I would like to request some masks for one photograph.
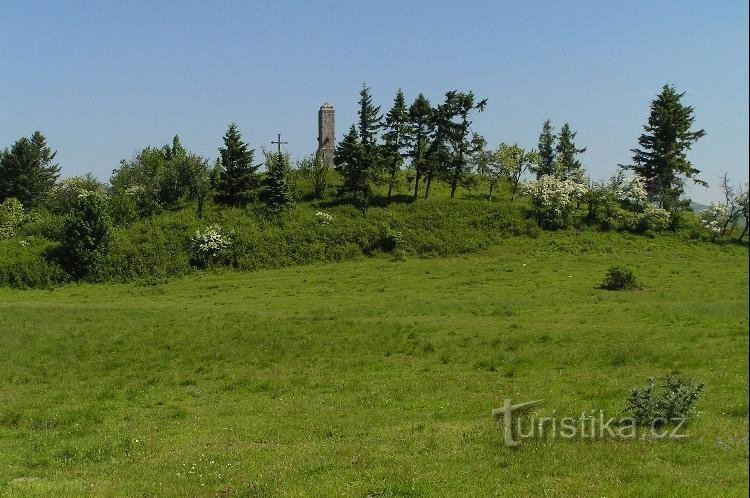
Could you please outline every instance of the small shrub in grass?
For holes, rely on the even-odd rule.
[[[617,266],[609,268],[606,273],[604,279],[600,285],[600,288],[608,290],[631,290],[638,289],[639,287],[637,280],[633,271],[627,268]]]
[[[644,387],[632,389],[627,400],[627,406],[624,411],[630,415],[637,424],[659,426],[671,421],[691,419],[695,412],[695,407],[705,387],[704,383],[696,383],[689,379],[673,374],[666,377],[661,385],[656,385],[653,378],[649,379]]]

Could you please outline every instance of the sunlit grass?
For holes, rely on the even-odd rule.
[[[535,239],[517,237],[481,254],[455,258],[394,261],[386,257],[250,273],[228,272],[201,274],[158,285],[72,285],[49,291],[0,291],[3,346],[0,350],[0,493],[31,495],[274,495],[416,496],[420,495],[693,496],[747,495],[748,355],[747,249],[692,243],[665,236],[652,239],[611,234],[546,233]],[[686,441],[527,441],[517,451],[504,447],[501,429],[489,415],[507,396],[518,402],[544,398],[536,413],[576,415],[593,408],[620,417],[629,388],[675,369],[708,385]],[[597,288],[607,269],[616,264],[634,269],[643,290],[610,293]]]

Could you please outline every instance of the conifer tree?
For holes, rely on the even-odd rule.
[[[388,191],[387,198],[390,199],[399,172],[404,160],[404,149],[408,146],[409,122],[409,115],[403,92],[400,88],[395,97],[393,106],[387,114],[385,118],[385,132],[383,136],[384,143],[383,148],[383,156],[388,174]]]
[[[278,211],[290,208],[294,206],[294,199],[288,182],[289,160],[287,155],[280,153],[266,153],[266,162],[267,172],[264,182],[264,187],[262,199],[271,210]]]
[[[335,166],[343,178],[343,182],[340,189],[342,194],[347,195],[352,195],[356,202],[362,187],[361,173],[359,163],[360,156],[359,152],[360,144],[356,126],[352,125],[341,141],[337,144],[335,153],[334,162]]]
[[[11,148],[0,152],[0,202],[11,197],[18,199],[26,208],[38,206],[57,181],[60,173],[60,166],[53,162],[56,154],[48,145],[45,138],[41,132],[37,131],[29,138],[23,137],[14,143]]]
[[[578,149],[574,141],[577,132],[572,131],[568,123],[566,123],[562,126],[558,138],[558,142],[555,150],[556,154],[556,175],[562,179],[577,178],[581,178],[583,174],[581,163],[575,156],[586,151],[586,147]]]
[[[248,145],[242,141],[240,132],[235,123],[231,123],[223,139],[224,147],[219,148],[222,168],[222,173],[218,191],[217,200],[222,203],[234,206],[244,206],[252,200],[254,192],[258,185],[257,170],[259,166],[253,164],[254,149],[248,149]]]
[[[428,150],[431,133],[432,114],[433,110],[428,99],[427,100],[421,92],[411,105],[409,109],[409,130],[410,148],[409,155],[411,159],[411,165],[415,172],[414,201],[418,196],[420,181],[426,172],[425,156]]]
[[[633,149],[633,164],[626,167],[645,179],[649,200],[657,202],[665,209],[672,211],[684,190],[684,179],[691,179],[697,183],[706,185],[696,177],[700,173],[687,158],[686,154],[695,142],[707,133],[702,129],[691,131],[694,121],[694,108],[681,103],[684,93],[678,93],[673,85],[664,85],[661,92],[650,104],[650,116],[638,141],[640,148]]]
[[[537,179],[544,175],[555,175],[555,143],[556,137],[552,126],[549,119],[544,122],[542,130],[539,136],[538,147],[539,163],[535,166],[534,171],[536,173]]]
[[[449,91],[446,95],[445,102],[442,106],[442,118],[446,127],[448,140],[451,146],[452,152],[450,171],[448,171],[448,180],[451,187],[451,198],[455,197],[458,185],[462,182],[469,171],[469,159],[475,151],[475,146],[478,142],[474,140],[471,131],[470,113],[475,110],[481,113],[486,106],[487,99],[476,102],[472,91],[467,92]]]

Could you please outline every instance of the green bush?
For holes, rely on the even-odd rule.
[[[0,240],[11,238],[15,236],[18,225],[20,225],[24,218],[24,209],[21,202],[14,198],[6,198],[0,205]]]
[[[81,278],[87,276],[93,268],[97,259],[106,252],[112,224],[106,197],[95,194],[90,194],[78,198],[72,213],[66,219],[61,239],[60,256],[61,263],[74,278]]]
[[[35,238],[22,239],[14,238],[0,242],[0,285],[18,288],[50,287],[69,280],[67,273],[57,264],[46,257],[57,245],[45,239]]]
[[[658,426],[677,419],[689,420],[693,416],[696,405],[705,387],[704,383],[695,383],[689,379],[671,374],[664,379],[663,384],[659,386],[655,384],[653,378],[648,379],[647,384],[642,388],[633,388],[628,398],[625,412],[629,414],[637,424]]]
[[[623,267],[615,266],[608,269],[603,281],[600,285],[600,288],[608,290],[631,290],[639,288],[637,280],[633,271]]]

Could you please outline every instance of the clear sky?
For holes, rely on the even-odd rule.
[[[228,122],[235,121],[252,147],[268,147],[278,131],[289,144],[286,148],[296,159],[316,150],[317,109],[326,100],[335,106],[339,138],[355,119],[357,94],[363,82],[370,84],[376,102],[387,110],[397,89],[402,87],[410,101],[420,91],[437,103],[447,89],[470,90],[489,101],[486,111],[475,118],[474,127],[493,147],[504,141],[534,148],[543,119],[550,118],[557,128],[567,120],[578,133],[578,144],[589,148],[581,160],[593,178],[607,178],[628,158],[648,114],[649,101],[665,82],[687,92],[683,101],[695,107],[696,124],[708,132],[689,156],[706,181],[715,185],[722,169],[743,182],[748,178],[748,8],[746,0],[692,1],[484,1],[260,1],[54,1],[10,0],[3,2],[0,35],[0,147],[40,129],[55,149],[65,177],[90,171],[106,181],[119,162],[147,145],[162,145],[179,133],[186,148],[214,160]],[[717,190],[692,189],[692,197],[701,203],[718,197]]]

